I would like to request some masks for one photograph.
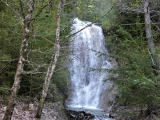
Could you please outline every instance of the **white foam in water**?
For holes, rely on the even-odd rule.
[[[71,38],[70,49],[72,52],[69,57],[72,61],[69,67],[69,68],[71,75],[71,80],[72,94],[70,100],[67,105],[68,106],[74,108],[84,108],[89,109],[100,110],[98,106],[99,105],[102,91],[104,89],[103,86],[104,82],[103,81],[106,77],[108,72],[100,71],[102,69],[108,69],[112,67],[110,61],[107,60],[107,56],[102,55],[100,54],[106,53],[107,55],[107,50],[105,49],[104,38],[103,34],[102,29],[100,26],[92,25],[79,32],[76,34]],[[80,30],[90,23],[91,22],[85,22],[81,21],[77,18],[73,20],[72,32],[70,33],[74,33]],[[108,120],[110,119],[105,119]]]

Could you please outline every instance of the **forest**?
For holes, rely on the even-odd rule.
[[[49,120],[70,120],[67,116],[67,112],[65,108],[65,101],[68,97],[68,93],[71,88],[68,86],[71,74],[67,67],[71,61],[68,57],[72,51],[69,49],[71,41],[71,37],[85,29],[93,24],[101,25],[105,39],[105,46],[108,50],[110,58],[114,59],[116,65],[117,66],[105,71],[113,75],[103,81],[111,80],[117,87],[117,93],[112,111],[110,115],[116,120],[160,120],[160,60],[160,0],[0,0],[0,82],[0,120],[26,120],[31,119],[36,120],[40,119]],[[71,30],[74,18],[79,18],[80,20],[93,22],[77,32],[72,33]],[[100,53],[104,55],[108,53]]]

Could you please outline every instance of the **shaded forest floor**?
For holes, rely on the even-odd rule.
[[[139,110],[139,109],[135,107],[123,106],[119,106],[118,109],[115,110],[113,114],[115,114],[115,116],[113,120],[160,120],[160,112],[157,113],[159,114],[155,114],[145,115],[145,109],[143,112]],[[11,120],[37,120],[35,117],[38,104],[38,102],[34,102],[31,104],[28,103],[26,99],[24,100],[18,100],[14,109],[13,115]],[[68,120],[68,119],[65,114],[65,111],[61,103],[59,102],[53,102],[55,103],[49,102],[45,102],[42,113],[41,120]],[[2,120],[6,109],[6,105],[4,105],[1,101],[1,97],[0,99],[0,120]]]
[[[22,101],[17,101],[17,103],[14,109],[13,116],[12,114],[12,119],[10,120],[36,120],[35,117],[36,112],[38,104],[38,102],[33,102],[35,103],[31,104],[30,103],[31,107],[28,106],[30,105]],[[62,106],[60,102],[51,103],[47,102],[44,105],[44,107],[42,113],[41,120],[67,120],[66,115],[65,117],[65,112],[63,111],[61,106]],[[6,106],[4,104],[0,103],[0,120],[2,120],[6,109]]]

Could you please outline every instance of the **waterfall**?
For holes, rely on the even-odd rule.
[[[83,30],[74,35],[71,39],[70,46],[71,53],[69,56],[69,58],[71,62],[69,66],[69,70],[71,75],[70,80],[71,87],[70,93],[71,93],[67,101],[67,106],[74,108],[82,108],[95,110],[101,109],[102,100],[105,99],[103,95],[108,86],[109,88],[109,84],[108,82],[104,83],[104,81],[107,77],[109,73],[106,70],[104,73],[104,69],[109,69],[113,66],[112,65],[107,56],[107,51],[105,47],[104,36],[101,27],[93,24],[91,26],[87,27]],[[74,33],[80,30],[89,24],[91,24],[91,22],[81,21],[77,18],[76,17],[73,21],[72,29],[71,33]]]

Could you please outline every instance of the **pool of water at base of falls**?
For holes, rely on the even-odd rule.
[[[94,120],[113,120],[115,119],[109,118],[109,112],[102,109],[95,108],[91,108],[79,107],[74,107],[68,106],[67,108],[68,110],[77,111],[85,111],[83,112],[91,114],[95,116]]]

